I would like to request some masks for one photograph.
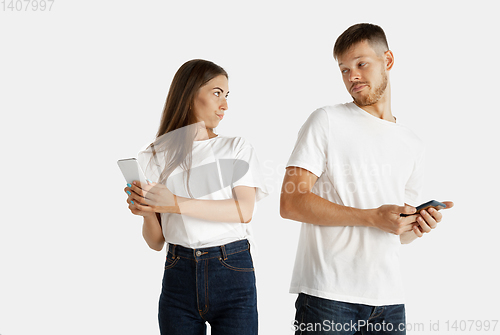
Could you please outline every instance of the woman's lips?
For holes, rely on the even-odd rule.
[[[225,115],[221,114],[222,115],[216,114],[220,119],[221,120],[222,120],[224,116]]]

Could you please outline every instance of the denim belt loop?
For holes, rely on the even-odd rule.
[[[222,245],[221,248],[223,259],[223,260],[227,260],[227,256],[226,252],[225,245]]]
[[[176,245],[174,244],[172,247],[172,252],[171,250],[172,255],[172,259],[175,259],[176,255],[175,257],[175,249]]]

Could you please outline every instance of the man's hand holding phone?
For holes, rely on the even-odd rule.
[[[410,233],[413,231],[417,237],[423,236],[423,233],[427,233],[437,227],[437,223],[441,222],[442,216],[438,209],[450,208],[453,207],[453,202],[444,202],[430,201],[415,208],[407,204],[405,206],[391,205],[383,205],[377,208],[369,210],[371,213],[368,220],[371,226],[396,235],[401,235]]]
[[[439,212],[440,209],[448,209],[453,207],[454,203],[450,201],[443,202],[441,203],[433,200],[427,203],[425,203],[417,207],[417,213],[416,223],[413,227],[413,231],[417,237],[422,237],[424,233],[428,233],[432,231],[431,230],[436,228],[438,223],[442,220],[442,213]]]

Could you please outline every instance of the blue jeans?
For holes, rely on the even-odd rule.
[[[253,335],[258,333],[257,299],[253,263],[247,240],[241,240],[221,246],[197,249],[191,249],[176,245],[169,245],[166,261],[161,293],[159,301],[159,323],[161,334],[199,335],[206,334],[206,322],[210,323],[212,335]]]
[[[295,304],[296,310],[296,314],[293,326],[295,331],[295,335],[310,334],[308,335],[323,334],[340,334],[344,335],[359,334],[395,334],[402,335],[406,334],[405,327],[405,309],[404,304],[380,306],[371,306],[344,302],[320,298],[302,293],[300,293]]]

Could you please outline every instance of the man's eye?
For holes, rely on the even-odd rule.
[[[361,67],[367,64],[365,63],[360,63],[359,66]]]
[[[343,74],[347,73],[348,70],[346,69],[342,70],[341,71],[342,75]]]

